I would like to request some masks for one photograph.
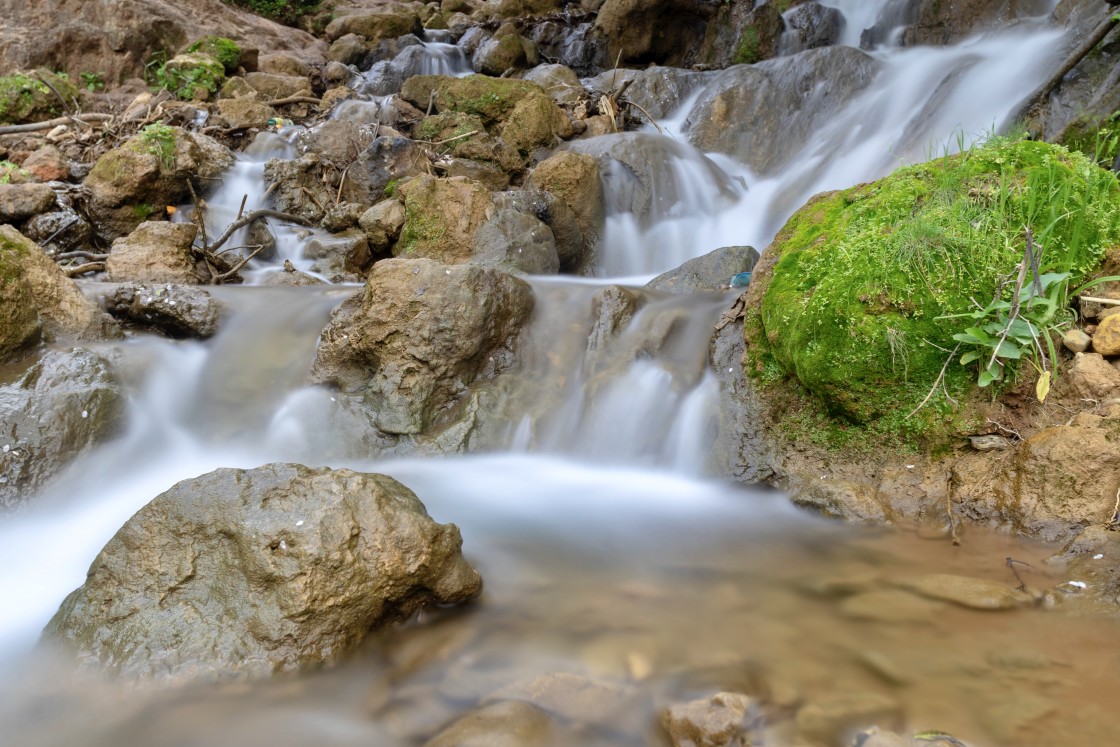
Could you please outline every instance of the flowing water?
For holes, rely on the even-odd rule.
[[[655,714],[665,704],[732,689],[764,699],[763,743],[794,746],[795,709],[842,696],[891,698],[901,728],[947,730],[974,745],[1018,747],[1113,743],[1117,624],[1045,608],[983,613],[914,597],[897,589],[925,573],[956,573],[1016,586],[1005,559],[1015,557],[1030,589],[1046,589],[1066,579],[1042,561],[1053,549],[972,530],[956,548],[942,537],[841,527],[793,509],[781,494],[704,477],[720,391],[707,362],[709,330],[730,299],[720,294],[676,298],[633,287],[633,276],[644,278],[722,245],[753,243],[760,248],[807,195],[877,177],[899,163],[962,147],[1003,118],[1044,74],[1059,33],[1031,22],[947,49],[887,49],[876,52],[886,67],[871,89],[849,103],[782,168],[766,176],[687,146],[678,117],[643,138],[666,157],[651,204],[635,205],[623,173],[605,175],[611,212],[597,280],[532,278],[538,306],[518,367],[497,381],[495,403],[485,412],[499,445],[486,454],[431,459],[371,453],[355,420],[336,417],[334,393],[302,385],[328,314],[352,288],[217,288],[231,312],[217,337],[203,344],[138,337],[116,347],[131,396],[127,432],[69,469],[26,512],[0,520],[0,743],[15,745],[418,745],[479,703],[536,692],[561,720],[561,745],[663,745]],[[326,671],[260,683],[233,683],[162,692],[74,676],[35,645],[39,631],[103,545],[134,511],[176,482],[221,467],[251,467],[275,460],[386,472],[416,491],[435,519],[461,526],[465,553],[487,582],[482,602],[465,610],[432,612],[379,634],[347,661]],[[209,208],[216,230],[238,211],[242,195],[261,195],[260,168],[265,157],[291,157],[289,140],[269,134],[243,155]],[[636,310],[619,335],[603,334],[595,312],[610,297],[628,297]],[[885,3],[833,1],[854,26],[872,23]],[[282,258],[301,263],[299,235],[276,226]],[[344,116],[374,116],[383,102],[373,98]]]

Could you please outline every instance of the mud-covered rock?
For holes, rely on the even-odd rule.
[[[461,399],[472,382],[492,377],[512,363],[516,340],[533,307],[533,293],[526,283],[498,270],[470,265],[443,265],[428,259],[379,261],[370,272],[365,289],[341,306],[323,333],[312,375],[315,381],[334,385],[346,392],[361,392],[379,430],[392,434],[419,434]]]
[[[165,283],[177,284],[197,284],[201,281],[195,271],[195,262],[190,249],[197,232],[197,225],[189,223],[147,222],[142,224],[127,236],[115,240],[106,263],[108,278],[115,282]]]
[[[152,328],[172,338],[208,338],[216,333],[221,315],[221,305],[207,292],[197,287],[167,284],[159,285],[135,283],[124,283],[112,290],[105,298],[105,305],[110,314],[122,321],[141,326]]]
[[[660,716],[661,723],[675,747],[725,747],[744,735],[752,723],[747,714],[757,706],[750,697],[740,693],[722,692],[707,698],[671,705],[662,710]]]
[[[122,425],[126,399],[112,373],[111,362],[100,354],[78,349],[70,352],[49,351],[16,382],[0,386],[0,422],[5,423],[0,439],[0,508],[11,508],[29,502],[44,485],[70,463],[116,433]]]
[[[715,151],[733,156],[759,173],[771,173],[787,162],[855,93],[868,87],[883,65],[864,52],[848,47],[828,47],[752,65],[731,67],[714,77],[689,114],[684,127],[691,143],[705,152]],[[750,122],[750,127],[739,126],[744,122]]]
[[[0,184],[0,223],[14,224],[22,222],[32,217],[48,211],[55,206],[56,201],[55,194],[52,188],[46,184],[32,183],[25,184]]]
[[[186,680],[268,675],[331,662],[356,646],[371,630],[431,604],[461,604],[474,599],[481,591],[481,579],[461,555],[461,537],[456,526],[435,524],[416,495],[390,477],[347,470],[311,469],[295,464],[270,464],[252,470],[222,469],[179,483],[153,500],[130,519],[94,560],[84,585],[68,596],[45,630],[45,638],[75,651],[80,661],[129,678]]]
[[[393,249],[394,256],[409,258],[424,257],[446,263],[456,263],[470,261],[474,255],[476,231],[494,214],[492,193],[482,185],[463,178],[439,179],[425,175],[411,180],[402,185],[399,190],[404,199],[406,218],[397,243]]]
[[[189,179],[200,196],[205,196],[220,183],[220,176],[233,165],[234,159],[228,149],[205,135],[163,125],[150,125],[120,146],[101,156],[83,183],[90,193],[89,210],[99,233],[106,239],[114,239],[127,234],[152,215],[161,213],[166,206],[177,204],[190,197]]]

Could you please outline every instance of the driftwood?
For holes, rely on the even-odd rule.
[[[105,122],[114,119],[113,115],[103,114],[86,114],[84,115],[68,115],[40,122],[16,125],[9,125],[0,127],[0,135],[18,134],[52,129],[60,125],[77,124],[87,124],[91,122]]]

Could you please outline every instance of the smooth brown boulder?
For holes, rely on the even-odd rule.
[[[110,280],[116,282],[164,283],[180,284],[198,284],[200,280],[195,272],[195,263],[190,248],[197,232],[197,225],[190,223],[145,222],[128,236],[115,240],[105,266]]]
[[[461,555],[461,536],[455,525],[434,523],[415,494],[388,476],[290,464],[270,464],[252,470],[222,469],[179,483],[137,512],[107,544],[92,564],[85,584],[68,596],[45,630],[44,638],[74,652],[83,664],[127,677],[178,681],[267,675],[330,663],[356,646],[376,627],[407,617],[428,605],[465,604],[479,595],[482,579]]]

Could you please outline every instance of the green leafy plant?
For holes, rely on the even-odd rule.
[[[303,17],[315,11],[320,6],[320,0],[223,0],[225,3],[247,9],[257,14],[288,25],[297,25]]]
[[[26,171],[16,164],[6,160],[0,160],[0,185],[10,183],[13,174],[22,175],[26,175]]]
[[[146,126],[140,133],[140,142],[147,151],[158,157],[162,166],[166,168],[172,168],[175,162],[177,146],[176,141],[176,129],[170,126],[158,123]]]
[[[79,75],[82,87],[91,92],[96,92],[105,88],[105,82],[103,76],[99,73],[82,72]]]

